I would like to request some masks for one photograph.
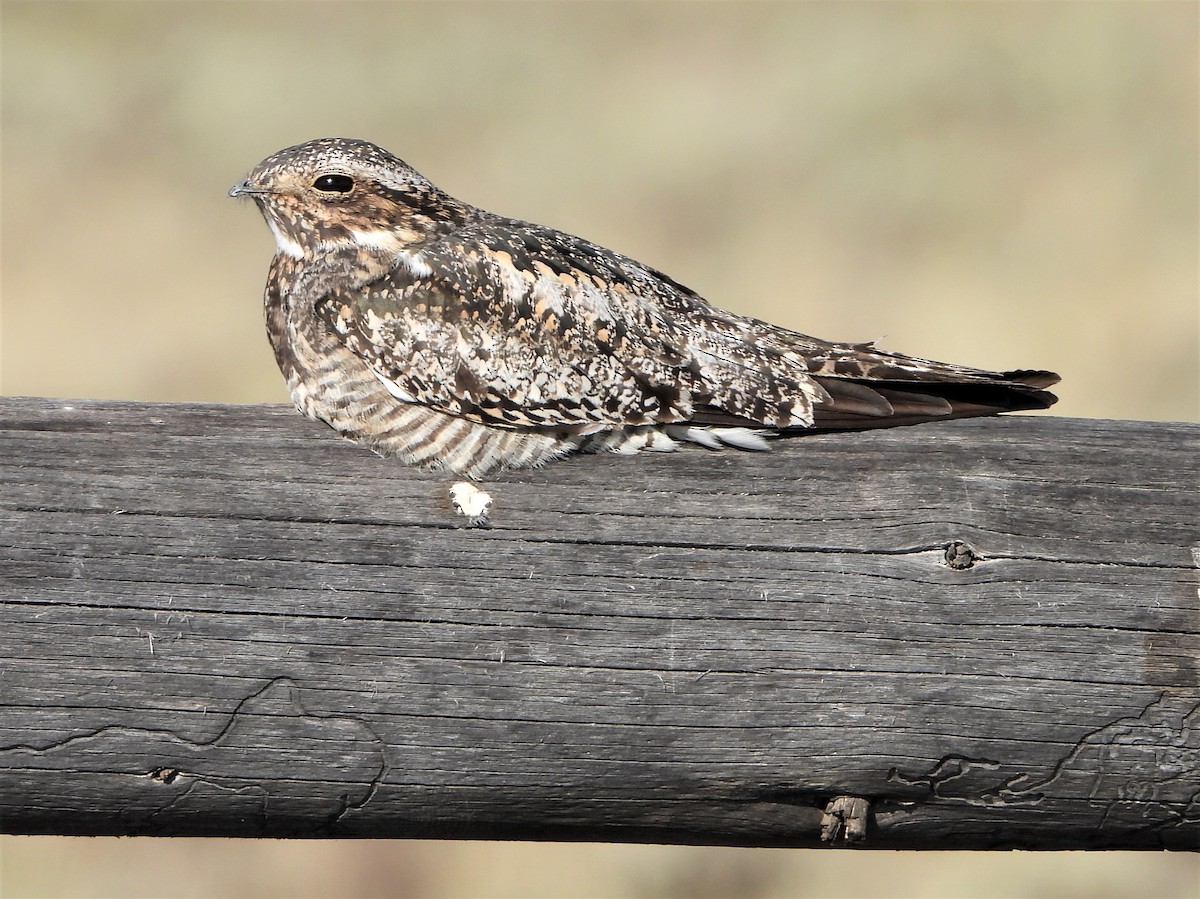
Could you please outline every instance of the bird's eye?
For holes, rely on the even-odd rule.
[[[312,186],[317,190],[326,193],[348,193],[354,188],[354,181],[351,177],[341,174],[326,174],[317,177]]]

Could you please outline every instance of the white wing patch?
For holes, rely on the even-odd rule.
[[[737,427],[725,427],[719,428],[682,425],[668,425],[663,428],[668,435],[674,439],[693,443],[715,450],[727,446],[750,451],[769,451],[771,447],[766,437],[771,432],[766,430]]]
[[[677,449],[680,442],[692,443],[714,450],[730,447],[752,451],[769,451],[771,447],[767,437],[772,431],[739,427],[705,427],[686,425],[664,425],[660,426],[630,426],[577,436],[574,440],[575,448],[588,453],[611,452],[620,455],[633,455],[640,452],[671,452]]]
[[[769,451],[771,447],[765,436],[771,431],[738,427],[728,427],[724,428],[707,428],[709,435],[715,438],[725,445],[745,450],[758,451]]]
[[[387,390],[394,397],[404,403],[415,404],[417,401],[413,396],[405,391],[395,382],[381,375],[379,372],[372,368],[371,371],[376,378]]]

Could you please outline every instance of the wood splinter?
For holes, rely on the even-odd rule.
[[[848,796],[840,796],[833,799],[827,804],[821,824],[821,842],[834,843],[841,837],[844,842],[849,843],[862,842],[866,837],[870,808],[870,801],[864,798]]]

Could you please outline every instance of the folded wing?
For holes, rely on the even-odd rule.
[[[588,434],[618,426],[681,423],[745,426],[777,430],[866,428],[1048,407],[1056,398],[1044,389],[1058,380],[1054,373],[1035,371],[989,372],[881,351],[870,344],[834,344],[718,309],[663,274],[589,242],[538,226],[491,216],[419,250],[420,265],[398,263],[385,277],[358,288],[336,290],[319,301],[317,313],[397,398],[501,429],[543,429],[566,434]]]

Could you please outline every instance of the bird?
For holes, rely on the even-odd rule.
[[[450,473],[474,482],[507,469],[536,467],[575,452],[671,451],[684,444],[766,451],[776,439],[816,431],[865,429],[1047,408],[1058,399],[1048,390],[1060,377],[1047,370],[988,371],[885,351],[874,344],[829,342],[719,308],[666,274],[623,254],[562,231],[488,212],[452,197],[399,158],[369,141],[324,137],[284,149],[264,159],[228,194],[254,200],[277,242],[264,297],[266,330],[295,407],[346,437],[417,468]]]

